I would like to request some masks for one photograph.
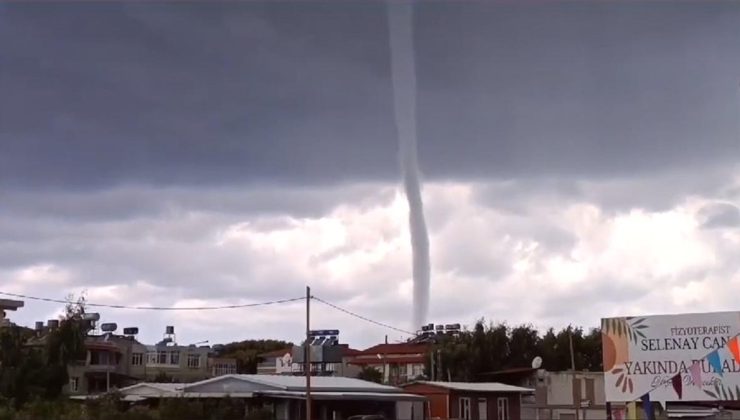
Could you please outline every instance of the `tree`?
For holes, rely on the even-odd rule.
[[[232,358],[236,359],[237,363],[237,373],[244,374],[253,374],[257,373],[257,365],[262,361],[258,355],[269,352],[293,347],[292,343],[276,340],[246,340],[239,342],[234,342],[224,345],[216,351],[217,357]]]
[[[431,358],[434,353],[436,376],[439,380],[468,381],[486,380],[488,373],[514,368],[525,368],[530,366],[533,359],[539,355],[543,360],[543,368],[553,371],[562,371],[571,369],[571,339],[573,347],[573,358],[577,370],[601,371],[601,331],[593,328],[587,335],[582,328],[569,327],[556,331],[550,327],[542,336],[532,325],[523,325],[511,328],[502,323],[486,325],[483,319],[477,321],[472,331],[464,330],[455,336],[444,336],[434,345],[426,363],[426,371],[431,373]]]
[[[69,296],[64,315],[61,320],[57,329],[48,333],[46,344],[46,362],[47,366],[46,393],[46,398],[55,398],[61,395],[62,390],[69,380],[67,367],[70,363],[86,359],[85,339],[90,328],[88,322],[84,319],[85,309],[85,298],[83,294],[75,300],[73,296]]]
[[[0,392],[0,396],[11,399],[17,409],[29,401],[40,398],[55,398],[61,395],[63,388],[68,382],[67,366],[70,362],[84,358],[86,354],[84,342],[87,331],[84,319],[84,297],[75,300],[70,297],[65,313],[60,322],[59,327],[42,338],[35,337],[35,332],[29,329],[15,326],[0,329]],[[34,343],[29,342],[33,339]]]
[[[511,368],[518,367],[530,367],[533,359],[538,356],[542,357],[540,353],[540,339],[538,331],[530,325],[521,325],[510,330],[509,347],[509,356],[506,365]]]
[[[383,373],[379,370],[373,367],[369,366],[364,366],[358,374],[356,378],[377,383],[382,383],[383,379]]]

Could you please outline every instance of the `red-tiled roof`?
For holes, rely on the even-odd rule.
[[[379,358],[375,357],[359,358],[355,357],[348,360],[347,364],[360,365],[379,365],[385,363],[393,364],[394,363],[404,364],[411,363],[424,363],[426,358],[424,355],[402,355],[397,357]]]
[[[430,348],[430,344],[400,343],[390,343],[388,344],[380,344],[364,350],[356,354],[356,356],[365,356],[370,355],[375,356],[379,354],[381,355],[398,354],[425,354]]]
[[[344,349],[343,354],[343,356],[346,357],[351,356],[355,356],[358,354],[362,352],[362,351],[356,349],[350,348],[348,346]]]

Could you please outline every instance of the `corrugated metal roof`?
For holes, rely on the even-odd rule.
[[[311,377],[311,389],[318,391],[329,391],[333,390],[342,391],[395,392],[399,392],[400,389],[354,378],[340,377],[328,377],[318,376],[316,377]],[[225,375],[228,377],[234,378],[250,382],[287,390],[304,390],[306,383],[306,378],[302,376],[278,375]]]
[[[179,391],[183,388],[184,384],[174,383],[168,383],[146,382],[142,382],[137,384],[122,388],[119,389],[119,392],[124,392],[144,387],[148,387],[156,389],[165,392],[175,392]]]
[[[426,400],[426,397],[420,395],[407,393],[388,393],[366,392],[312,392],[311,397],[316,400],[369,400],[400,401]],[[294,398],[299,399],[305,399],[305,392],[299,391],[261,391],[254,394],[276,397]]]
[[[532,389],[520,387],[494,382],[484,382],[480,383],[464,382],[443,382],[421,381],[411,383],[428,385],[460,391],[485,392],[507,392],[528,393],[535,391]]]

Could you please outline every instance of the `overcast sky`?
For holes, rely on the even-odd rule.
[[[89,301],[114,304],[174,306],[237,304],[301,296],[309,283],[315,295],[345,308],[405,330],[411,329],[411,261],[407,206],[399,186],[398,149],[393,113],[386,12],[382,2],[140,2],[0,3],[0,291],[58,298],[85,290]],[[558,327],[573,323],[591,328],[603,316],[736,309],[740,282],[740,2],[567,2],[516,3],[436,1],[416,4],[415,17],[419,149],[432,251],[431,322],[472,324],[477,318]],[[298,342],[304,328],[301,302],[280,306],[212,312],[169,313],[102,310],[103,320],[141,328],[143,341],[156,341],[167,325],[175,325],[180,343],[274,337]],[[314,328],[340,328],[342,339],[359,348],[403,336],[314,303]],[[10,318],[23,325],[55,316],[61,305],[30,301]]]

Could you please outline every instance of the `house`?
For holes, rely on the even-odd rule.
[[[335,344],[333,345],[311,345],[311,360],[310,367],[312,376],[333,376],[356,377],[360,370],[359,366],[350,363],[354,356],[361,352],[351,348],[346,344]],[[292,351],[291,357],[292,367],[292,374],[301,375],[305,375],[305,347],[295,346]]]
[[[174,327],[168,326],[163,340],[153,345],[145,345],[137,340],[138,328],[123,328],[124,335],[115,334],[116,324],[101,324],[102,334],[93,328],[98,314],[86,314],[91,327],[85,339],[85,355],[83,359],[71,362],[67,367],[69,382],[64,391],[71,395],[83,395],[107,392],[112,389],[122,388],[143,381],[176,382],[193,382],[224,374],[236,373],[236,359],[227,358],[213,358],[211,346],[179,345],[175,342]],[[45,327],[43,322],[36,322],[36,335],[25,344],[30,347],[42,347],[46,345],[50,333],[59,327],[59,321],[51,319]]]
[[[289,420],[305,418],[306,378],[301,376],[283,375],[226,375],[190,384],[173,384],[143,383],[118,390],[124,400],[132,402],[148,402],[154,404],[162,398],[208,399],[229,398],[244,401],[248,407],[271,407],[275,420]],[[423,396],[406,393],[401,389],[352,378],[336,377],[313,377],[311,381],[312,417],[317,420],[341,420],[353,415],[382,414],[388,419],[409,420],[423,420],[425,400]]]
[[[351,348],[346,344],[339,344],[331,346],[312,346],[311,363],[311,371],[313,376],[333,376],[356,377],[360,370],[358,366],[349,364],[350,360],[361,351]],[[304,355],[305,347],[295,346],[291,348],[287,348],[265,353],[259,355],[260,361],[257,367],[257,374],[270,374],[304,375]]]
[[[572,420],[576,419],[607,420],[604,386],[604,376],[602,372],[577,371],[549,372],[543,369],[527,368],[516,368],[485,374],[486,378],[513,385],[531,388],[535,390],[534,394],[524,398],[522,403],[523,417],[537,419]],[[612,406],[612,412],[624,411],[624,405],[615,402]]]
[[[227,358],[219,357],[221,358],[212,357],[209,355],[207,359],[207,364],[209,372],[209,377],[215,377],[230,374],[237,374],[237,363],[236,359],[232,358]]]
[[[521,415],[521,396],[531,393],[532,389],[519,387],[493,382],[484,383],[416,381],[405,385],[401,387],[407,392],[424,396],[428,399],[430,419],[491,420],[513,420],[530,419]]]
[[[351,365],[374,368],[383,373],[383,383],[397,385],[406,383],[422,377],[424,373],[424,366],[432,345],[428,343],[386,343],[374,346],[354,354],[347,363]]]
[[[257,374],[269,375],[280,374],[287,374],[292,372],[292,348],[287,348],[281,349],[270,352],[259,354],[258,357],[260,360],[257,366]]]

